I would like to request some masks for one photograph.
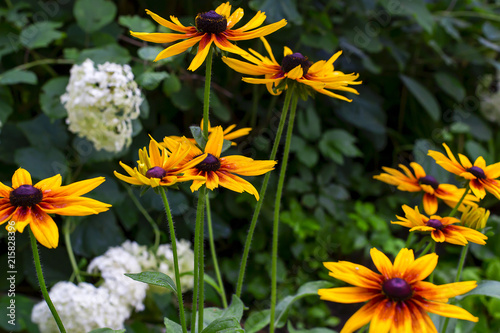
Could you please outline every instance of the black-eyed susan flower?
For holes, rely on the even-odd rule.
[[[295,53],[288,47],[284,46],[284,56],[280,65],[276,60],[269,44],[262,36],[261,39],[270,57],[266,57],[251,49],[248,50],[253,54],[241,54],[241,56],[249,62],[246,62],[231,58],[223,57],[223,61],[231,68],[236,71],[246,75],[263,75],[265,78],[252,78],[244,77],[242,80],[248,83],[257,84],[265,84],[269,92],[275,95],[286,89],[288,80],[296,81],[318,92],[331,97],[351,102],[352,100],[329,90],[345,91],[350,93],[359,94],[356,90],[348,86],[351,85],[358,85],[362,83],[361,81],[354,81],[360,76],[357,74],[345,74],[342,72],[334,70],[333,64],[337,59],[341,55],[342,51],[337,52],[327,61],[323,60],[313,63],[306,57],[299,53]]]
[[[203,180],[203,177],[192,176],[184,174],[191,168],[195,166],[206,158],[206,154],[203,154],[187,162],[187,158],[194,145],[184,142],[172,147],[172,150],[168,151],[154,140],[151,140],[149,146],[149,155],[146,147],[139,150],[139,159],[137,162],[138,166],[133,169],[120,161],[120,164],[130,176],[126,176],[114,171],[115,176],[124,181],[133,185],[145,185],[153,187],[174,185],[175,183],[193,180]]]
[[[237,175],[246,176],[255,176],[264,174],[272,170],[277,162],[268,160],[260,161],[256,161],[250,158],[236,155],[220,157],[223,144],[223,131],[221,126],[216,126],[210,135],[203,152],[201,149],[184,138],[184,142],[193,146],[186,157],[186,162],[194,159],[206,153],[206,157],[192,168],[184,172],[185,176],[200,177],[204,179],[194,180],[190,188],[193,192],[197,190],[205,183],[208,189],[212,190],[220,185],[233,191],[240,193],[246,192],[254,195],[257,200],[259,200],[259,194],[252,184]],[[163,143],[169,150],[173,149],[181,143],[169,137],[165,137]]]
[[[249,134],[252,129],[248,127],[244,128],[238,129],[234,131],[232,130],[238,125],[233,124],[224,129],[223,130],[223,139],[231,142],[232,147],[238,145],[233,140]],[[171,138],[179,142],[181,142],[186,138],[178,136],[168,136]],[[210,124],[210,120],[208,123],[208,132],[210,133],[215,129]],[[191,143],[196,144],[196,140],[192,138],[187,138]],[[200,129],[203,130],[203,118],[200,125]]]
[[[478,157],[473,165],[467,157],[461,154],[458,154],[460,161],[459,163],[447,145],[443,143],[445,149],[448,157],[441,153],[441,152],[429,150],[428,155],[435,159],[437,164],[438,164],[446,170],[470,181],[470,187],[472,191],[479,199],[483,199],[488,191],[500,200],[500,182],[496,178],[500,177],[500,162],[487,166],[483,156]]]
[[[437,332],[428,312],[447,317],[455,318],[477,322],[478,318],[458,306],[447,304],[448,298],[463,294],[477,287],[476,281],[458,282],[438,286],[423,280],[431,274],[437,265],[438,257],[435,253],[423,256],[415,260],[413,251],[405,248],[400,251],[393,264],[386,255],[372,247],[370,252],[373,262],[379,273],[374,272],[366,267],[353,263],[344,261],[336,262],[325,262],[324,266],[330,270],[330,276],[353,285],[355,287],[344,287],[318,290],[321,299],[341,303],[351,303],[368,302],[359,309],[345,324],[340,333],[350,333],[370,323],[370,332],[382,333],[395,332]]]
[[[460,220],[462,225],[473,229],[480,230],[485,228],[488,219],[490,215],[490,211],[484,208],[480,207],[475,207],[467,206],[463,212]]]
[[[429,217],[419,213],[418,206],[413,209],[406,205],[403,205],[403,209],[405,213],[405,218],[396,215],[399,221],[392,222],[390,223],[401,225],[410,228],[410,232],[416,231],[425,232],[430,232],[432,239],[436,242],[445,242],[463,246],[471,242],[482,245],[486,244],[487,236],[473,229],[457,225],[461,221],[453,217],[441,217],[437,215],[433,215]]]
[[[287,22],[285,19],[272,24],[267,25],[257,29],[265,21],[266,17],[265,13],[259,11],[249,22],[240,28],[233,30],[233,26],[240,21],[244,14],[243,8],[238,8],[231,15],[231,4],[228,2],[222,4],[215,9],[207,12],[198,14],[195,19],[195,26],[186,27],[175,16],[170,16],[171,22],[148,10],[145,11],[159,24],[179,33],[152,33],[130,32],[132,36],[136,37],[143,40],[156,43],[169,43],[184,40],[169,47],[159,53],[154,61],[170,57],[182,53],[199,42],[198,50],[188,69],[193,71],[200,67],[207,56],[212,43],[221,50],[242,55],[247,52],[230,42],[253,39],[270,34],[285,26]]]
[[[435,214],[438,209],[438,198],[442,199],[448,205],[453,208],[459,202],[466,189],[460,189],[451,184],[441,184],[432,175],[427,175],[422,167],[417,162],[411,162],[410,166],[412,170],[404,165],[400,164],[399,166],[404,173],[392,168],[382,167],[385,172],[375,176],[373,178],[384,182],[388,184],[397,186],[397,190],[411,192],[424,192],[423,201],[423,205],[425,212],[429,215]],[[474,195],[467,195],[458,209],[463,212],[465,205],[478,206],[473,202],[478,200]]]
[[[15,222],[14,227],[16,231],[22,232],[28,225],[39,243],[48,248],[54,248],[58,247],[59,234],[57,225],[49,214],[55,214],[67,216],[85,216],[107,211],[111,205],[89,198],[81,197],[95,188],[105,181],[105,177],[98,177],[63,186],[61,175],[57,175],[40,181],[33,186],[30,173],[24,169],[18,168],[12,178],[12,188],[0,182],[0,225],[9,221]]]

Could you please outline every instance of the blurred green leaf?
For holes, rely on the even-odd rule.
[[[81,63],[87,59],[87,58],[93,60],[95,64],[102,64],[106,62],[109,62],[121,64],[125,64],[130,63],[131,57],[128,50],[116,44],[110,44],[102,47],[96,48],[89,48],[82,51],[79,55],[77,59],[77,63]]]
[[[167,72],[163,71],[159,72],[145,72],[138,76],[137,79],[137,83],[143,88],[148,90],[152,90],[156,89],[163,79],[167,78],[169,75]]]
[[[215,115],[217,118],[224,122],[226,122],[230,120],[231,116],[229,109],[222,103],[216,93],[212,91],[210,95],[210,104],[211,114]],[[196,94],[200,101],[203,102],[204,96],[204,88],[200,88],[196,90]]]
[[[411,93],[425,109],[432,120],[437,121],[441,118],[441,110],[437,101],[435,97],[421,84],[415,80],[411,78],[401,74],[400,78]]]
[[[284,18],[288,21],[298,25],[302,25],[303,21],[302,17],[297,9],[296,2],[292,0],[252,0],[248,2],[250,7],[251,8],[256,11],[261,11],[267,13],[267,22],[276,22]]]
[[[59,150],[51,146],[47,147],[29,147],[16,150],[14,156],[15,163],[20,167],[24,168],[30,172],[33,178],[39,180],[51,177],[59,173],[64,178],[67,174],[69,170],[65,155]]]
[[[323,135],[319,143],[319,148],[322,153],[325,157],[329,158],[339,164],[343,164],[344,161],[343,156],[354,157],[361,156],[361,152],[359,150],[354,144],[357,139],[346,131],[341,129],[335,129],[333,130],[329,130],[323,133]]]
[[[171,94],[170,97],[172,102],[175,106],[181,110],[186,111],[190,109],[195,105],[196,101],[196,96],[195,96],[190,88],[184,85],[182,85],[180,90],[177,92]]]
[[[215,320],[211,323],[205,328],[200,332],[205,333],[244,333],[245,331],[241,327],[238,320],[233,317],[225,318],[227,317],[223,317]]]
[[[111,0],[77,0],[73,8],[73,13],[79,26],[87,33],[92,33],[98,31],[114,19],[117,11],[116,5]]]
[[[452,75],[448,73],[440,71],[434,74],[435,79],[440,88],[457,102],[462,102],[466,95],[465,89],[459,80]]]
[[[287,325],[288,332],[291,333],[336,333],[338,332],[330,329],[324,328],[302,329],[295,329],[291,323],[290,320]]]
[[[494,26],[491,22],[487,21],[483,24],[482,29],[482,30],[484,34],[486,37],[487,38],[492,41],[500,41],[500,30],[499,28]]]
[[[125,329],[119,330],[115,330],[108,328],[101,328],[90,331],[89,333],[125,333],[126,331]]]
[[[14,289],[15,295],[8,297],[7,290],[5,290],[5,294],[0,298],[0,315],[5,319],[0,321],[0,328],[4,329],[7,332],[37,332],[38,330],[37,325],[31,321],[31,315],[32,309],[35,304],[34,300],[22,295]]]
[[[33,84],[37,84],[37,76],[33,72],[25,70],[9,70],[0,75],[0,85],[9,85],[22,83]]]
[[[177,295],[177,291],[175,283],[169,276],[161,272],[143,272],[135,274],[130,273],[124,274],[128,277],[134,280],[152,285],[159,286],[167,289],[171,291]]]
[[[157,56],[164,48],[156,46],[145,46],[147,47],[142,47],[138,49],[137,53],[140,58],[144,60],[153,61],[154,61]],[[171,59],[171,57],[165,59],[161,59],[164,60]]]
[[[130,30],[136,32],[142,32],[151,33],[156,31],[156,27],[150,19],[142,18],[136,15],[131,16],[129,15],[125,16],[121,15],[118,20],[119,24],[125,26]]]
[[[170,73],[170,76],[164,79],[162,89],[166,96],[168,96],[181,90],[182,84],[178,76],[173,73]]]
[[[300,112],[298,116],[298,121],[297,123],[299,132],[304,139],[314,142],[320,137],[321,133],[321,121],[316,112],[314,108],[310,107],[304,112]]]
[[[165,317],[164,319],[164,323],[166,328],[166,332],[173,333],[183,333],[181,325],[180,325]]]
[[[4,125],[10,115],[12,114],[13,110],[13,99],[9,89],[6,87],[0,85],[0,129]]]
[[[29,49],[33,49],[37,48],[46,47],[52,42],[61,38],[65,35],[65,33],[55,30],[62,27],[64,23],[60,22],[46,21],[42,21],[30,25],[24,28],[21,32],[20,37],[20,41],[22,45]]]
[[[32,146],[44,148],[56,147],[61,150],[65,149],[67,145],[69,137],[66,127],[62,120],[51,120],[45,115],[42,114],[28,121],[19,122],[18,125],[19,128],[29,140]]]
[[[500,299],[500,281],[486,280],[484,280],[479,282],[476,288],[463,295],[456,296],[456,300],[460,300],[468,296],[477,295],[482,295],[492,297],[499,299]]]
[[[52,119],[57,119],[66,117],[67,115],[66,109],[64,107],[61,103],[60,98],[66,91],[66,87],[69,81],[69,77],[58,77],[48,80],[42,87],[42,92],[40,95],[40,105],[42,110],[46,115]]]

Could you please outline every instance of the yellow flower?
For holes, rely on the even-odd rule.
[[[468,206],[463,212],[461,218],[461,224],[468,227],[473,229],[480,230],[484,228],[490,215],[490,211],[482,207],[478,208],[476,207]]]
[[[98,177],[73,183],[65,186],[61,186],[62,182],[61,175],[57,175],[40,181],[33,186],[30,173],[24,169],[20,168],[12,176],[12,188],[0,182],[0,225],[8,221],[13,221],[15,230],[22,233],[24,228],[28,225],[39,243],[48,248],[54,248],[58,247],[59,234],[57,225],[48,214],[55,214],[67,216],[86,216],[106,211],[112,206],[90,198],[80,197],[95,188],[105,181],[104,177]]]
[[[246,176],[252,176],[261,175],[272,170],[277,162],[268,160],[260,161],[256,161],[250,158],[236,155],[220,157],[223,144],[223,131],[221,126],[217,126],[212,132],[205,147],[204,152],[185,138],[183,142],[193,147],[186,157],[185,161],[189,161],[205,153],[205,159],[190,169],[185,171],[185,175],[194,177],[199,175],[203,179],[194,180],[190,188],[193,192],[197,190],[205,183],[208,189],[212,190],[220,185],[233,191],[240,193],[247,192],[253,195],[259,201],[259,194],[252,184],[237,175]],[[168,149],[173,149],[182,143],[165,136],[163,143]]]
[[[412,192],[424,191],[423,202],[424,210],[429,215],[435,214],[438,209],[438,203],[437,198],[443,199],[445,203],[451,207],[455,207],[460,200],[464,193],[465,189],[458,189],[455,185],[439,183],[433,176],[427,175],[422,167],[416,161],[409,164],[412,170],[401,164],[399,166],[404,172],[404,174],[398,170],[386,167],[381,167],[386,173],[374,176],[373,178],[384,182],[388,184],[397,186],[397,190]],[[467,195],[459,207],[459,211],[465,210],[465,204],[473,206],[478,206],[473,202],[478,200],[474,195]]]
[[[120,161],[120,164],[130,176],[126,176],[114,171],[116,177],[128,183],[135,185],[145,185],[153,187],[162,186],[170,186],[176,183],[198,179],[205,179],[201,177],[181,175],[199,163],[206,157],[206,154],[202,154],[188,163],[184,163],[192,148],[192,144],[186,143],[180,144],[176,146],[169,152],[154,140],[151,140],[149,146],[149,155],[146,147],[139,150],[139,159],[137,162],[138,166],[133,169]]]
[[[460,161],[459,163],[447,145],[444,142],[443,145],[447,153],[448,157],[437,151],[429,150],[428,155],[434,158],[438,164],[446,170],[470,181],[470,187],[472,191],[479,199],[483,199],[485,196],[487,191],[493,194],[496,198],[500,200],[500,182],[496,180],[500,175],[500,162],[487,166],[483,157],[478,157],[473,165],[467,157],[461,154],[458,154]]]
[[[244,77],[242,80],[248,83],[257,84],[265,84],[269,92],[274,95],[282,93],[281,91],[287,89],[286,79],[295,81],[318,92],[331,97],[351,102],[352,100],[329,90],[338,90],[357,94],[359,93],[348,85],[360,85],[362,81],[354,81],[360,76],[357,74],[345,74],[339,71],[335,71],[333,64],[337,59],[341,55],[342,51],[337,52],[327,61],[323,60],[313,63],[300,53],[295,53],[288,47],[284,47],[284,57],[281,64],[277,62],[268,43],[262,36],[261,39],[269,55],[269,58],[262,55],[251,49],[248,50],[254,55],[248,54],[242,54],[240,55],[250,63],[226,57],[221,58],[229,67],[238,72],[248,75],[264,75],[264,78],[250,78]]]
[[[451,217],[442,217],[435,215],[433,215],[429,218],[419,213],[418,206],[413,209],[404,204],[403,209],[405,213],[405,218],[398,216],[399,221],[390,223],[397,224],[410,228],[410,232],[415,231],[430,232],[433,240],[437,242],[446,242],[463,246],[470,242],[476,243],[482,245],[486,244],[487,236],[473,229],[453,224],[461,222],[457,218]]]
[[[437,265],[438,257],[435,253],[423,256],[415,260],[413,251],[405,248],[400,251],[393,264],[386,255],[372,247],[370,252],[372,260],[380,274],[376,273],[361,265],[345,261],[335,262],[325,262],[324,266],[330,270],[330,276],[353,285],[355,287],[344,287],[318,290],[321,299],[341,303],[351,303],[368,302],[357,311],[345,324],[340,333],[350,333],[370,323],[370,332],[382,333],[395,332],[437,332],[435,327],[427,312],[447,317],[462,319],[477,322],[478,318],[458,306],[447,304],[448,298],[463,294],[477,287],[476,281],[458,282],[438,286],[423,280],[431,274]]]
[[[199,42],[198,51],[188,69],[193,71],[200,67],[204,61],[213,42],[220,50],[243,55],[247,52],[229,42],[252,39],[270,34],[285,26],[287,22],[285,19],[275,23],[256,29],[265,21],[266,17],[265,13],[259,11],[249,22],[240,28],[236,29],[232,29],[234,25],[240,21],[244,14],[243,9],[238,7],[231,15],[231,4],[228,2],[222,4],[215,9],[207,12],[198,14],[195,19],[195,23],[196,27],[192,26],[187,27],[181,24],[177,17],[170,16],[171,21],[167,20],[148,10],[145,11],[159,24],[179,33],[152,33],[130,32],[132,36],[136,37],[143,40],[158,43],[168,43],[178,41],[184,39],[183,41],[170,46],[158,54],[155,61],[170,57],[182,53]]]
[[[238,130],[232,131],[236,126],[236,124],[233,124],[229,126],[224,130],[223,131],[223,139],[231,142],[232,147],[237,145],[236,143],[231,140],[233,140],[240,137],[248,135],[252,129],[248,127],[239,129]],[[186,138],[177,136],[169,136],[170,138],[175,140],[179,142],[181,142]],[[214,129],[214,127],[211,127],[210,122],[209,120],[208,125],[208,132],[211,133]],[[187,138],[187,141],[188,139],[191,143],[196,144],[196,143],[195,139],[191,138]],[[200,126],[201,130],[203,130],[203,120],[202,118]]]

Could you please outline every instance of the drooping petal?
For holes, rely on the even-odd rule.
[[[193,59],[188,69],[189,70],[193,71],[199,68],[205,60],[207,56],[210,49],[212,43],[215,39],[215,35],[214,34],[210,34],[206,33],[201,39],[198,47],[198,51],[196,55]]]
[[[454,305],[437,302],[425,301],[422,302],[414,300],[417,304],[428,312],[437,314],[441,316],[460,319],[467,320],[475,322],[478,322],[478,318],[474,316],[464,309]]]
[[[35,206],[33,207],[29,225],[35,237],[39,243],[48,248],[56,248],[58,245],[59,235],[58,228],[56,224],[50,216]]]

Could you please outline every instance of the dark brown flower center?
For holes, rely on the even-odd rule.
[[[399,301],[403,301],[411,297],[413,293],[411,286],[403,279],[399,278],[394,278],[387,280],[383,283],[382,288],[385,295],[393,300]]]
[[[156,166],[147,171],[145,176],[148,178],[157,178],[161,179],[166,176],[166,172],[163,168]]]
[[[43,197],[42,191],[36,188],[31,185],[21,185],[10,193],[9,199],[11,204],[14,206],[32,207],[42,201]]]
[[[487,178],[483,170],[483,169],[480,168],[476,166],[472,166],[472,167],[467,169],[466,171],[472,174],[479,179],[483,179]]]
[[[216,171],[220,168],[221,164],[219,159],[213,155],[211,154],[207,154],[207,157],[201,162],[197,165],[194,167],[199,170],[207,172],[212,171]]]
[[[196,16],[195,21],[196,27],[198,31],[206,33],[219,33],[224,32],[227,28],[227,19],[223,16],[218,14],[213,10],[208,11],[210,12],[201,13]]]
[[[433,176],[427,175],[427,176],[419,178],[418,182],[422,185],[422,184],[431,186],[434,190],[438,189],[439,185],[440,185],[439,183]]]
[[[303,75],[306,75],[308,71],[312,64],[308,59],[308,58],[304,56],[300,53],[294,53],[292,54],[284,57],[282,61],[282,65],[281,67],[283,71],[287,73],[296,67],[300,65],[302,67],[303,71]]]
[[[434,228],[438,230],[442,229],[444,226],[441,222],[440,220],[434,219],[429,219],[426,224],[426,226]]]

